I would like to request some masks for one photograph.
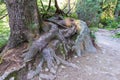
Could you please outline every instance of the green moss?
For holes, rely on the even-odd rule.
[[[18,80],[17,77],[17,71],[16,71],[12,73],[6,78],[4,79],[6,80],[10,80],[10,78],[14,77],[14,80]]]

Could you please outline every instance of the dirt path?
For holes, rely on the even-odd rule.
[[[81,57],[79,57],[79,58],[75,56],[74,60],[73,58],[72,61],[72,62],[76,64],[79,68],[78,70],[76,69],[74,69],[70,67],[61,66],[61,67],[58,71],[57,75],[57,79],[55,80],[120,80],[120,39],[116,39],[111,37],[112,33],[112,32],[106,30],[100,29],[100,31],[99,29],[97,33],[96,31],[96,39],[99,46],[101,47],[102,51],[101,53],[93,54],[85,54]]]

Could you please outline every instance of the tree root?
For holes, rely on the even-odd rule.
[[[46,62],[47,62],[47,66],[50,72],[50,73],[55,75],[57,70],[57,67],[54,66],[57,65],[57,66],[61,64],[66,65],[64,66],[72,67],[78,69],[78,68],[75,64],[71,63],[70,63],[62,59],[55,54],[55,50],[56,52],[55,47],[58,46],[59,42],[58,40],[55,40],[50,43],[52,44],[48,44],[48,45],[45,49],[44,48],[42,52],[43,58],[41,62],[40,62],[35,71],[30,71],[28,75],[28,79],[32,79],[33,77],[39,74],[41,74],[40,71],[41,73],[43,63]]]
[[[30,60],[38,53],[42,53],[42,59],[38,66],[37,65],[36,70],[31,70],[28,74],[28,79],[32,79],[35,76],[39,74],[41,74],[41,70],[42,70],[43,63],[46,63],[50,73],[54,75],[55,75],[57,70],[57,66],[59,66],[61,64],[78,69],[78,68],[75,64],[71,63],[68,62],[61,58],[56,55],[57,52],[59,52],[61,53],[61,49],[60,51],[58,51],[58,49],[62,43],[63,46],[62,47],[64,50],[63,56],[68,57],[66,56],[71,55],[73,54],[68,54],[72,51],[76,52],[78,56],[82,56],[80,55],[86,52],[95,52],[96,50],[93,45],[91,41],[90,34],[90,32],[87,26],[84,22],[80,21],[78,23],[78,20],[76,25],[76,23],[70,27],[65,29],[59,29],[56,24],[52,24],[51,22],[51,26],[52,26],[48,33],[44,34],[37,40],[33,42],[28,52],[24,55],[25,57],[24,56],[24,61],[26,62]],[[77,33],[78,34],[77,38],[75,42],[71,39],[71,35],[72,36]],[[81,29],[81,31],[78,33],[78,32]],[[78,28],[79,30],[77,30]]]
[[[55,38],[58,31],[58,27],[57,29],[56,25],[53,24],[51,30],[47,33],[41,36],[38,40],[34,41],[29,49],[29,51],[25,53],[26,54],[22,56],[24,56],[24,61],[26,62],[31,60],[32,58],[33,57],[39,52],[37,51],[41,52],[53,38]]]
[[[85,22],[78,20],[68,19],[68,22],[64,22],[66,21],[62,19],[57,20],[56,18],[54,22],[50,21],[49,21],[45,24],[49,27],[46,31],[45,29],[45,34],[42,34],[39,39],[38,39],[34,41],[33,42],[29,48],[27,52],[25,50],[25,54],[21,55],[24,57],[24,62],[27,62],[33,59],[34,56],[35,58],[35,55],[42,55],[42,58],[39,64],[37,65],[35,70],[30,70],[35,67],[30,68],[32,67],[31,66],[23,65],[23,66],[19,68],[21,68],[25,67],[29,69],[24,71],[28,71],[29,72],[25,72],[25,75],[23,74],[17,74],[21,76],[24,75],[25,77],[25,79],[24,80],[28,80],[35,79],[33,78],[37,75],[39,75],[39,77],[49,80],[51,80],[55,79],[57,70],[59,66],[61,64],[66,66],[76,68],[74,69],[79,69],[76,65],[65,60],[67,59],[75,53],[79,56],[80,56],[84,53],[89,52],[93,53],[96,52],[96,48],[93,46],[90,35],[90,32]],[[5,78],[14,72],[12,71],[8,74],[5,74]],[[46,74],[42,74],[45,72],[49,73],[48,75]],[[44,66],[46,68],[47,66],[47,70],[44,70]],[[18,70],[13,70],[19,72]],[[49,25],[47,25],[48,22]],[[46,27],[46,26],[42,26],[45,27]],[[20,79],[23,80],[22,78]],[[27,75],[27,79],[26,78]],[[20,80],[19,78],[18,80]],[[55,22],[57,23],[54,23]],[[67,24],[68,23],[70,24]],[[59,55],[61,56],[58,56]]]

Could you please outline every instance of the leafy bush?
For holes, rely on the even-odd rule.
[[[6,43],[7,43],[10,31],[8,26],[8,22],[0,20],[0,47],[4,46]]]
[[[101,23],[103,23],[105,26],[109,21],[110,20],[114,20],[114,14],[116,9],[117,3],[118,0],[103,0],[102,4],[102,8],[101,21],[100,19]]]
[[[119,26],[120,22],[119,22],[115,20],[108,20],[110,19],[106,20],[106,24],[108,24],[104,27],[111,30],[112,29],[117,29]]]
[[[78,19],[78,17],[76,13],[72,13],[70,16],[71,18]]]
[[[120,38],[120,32],[117,33],[112,37],[116,38]]]
[[[0,47],[4,46],[7,42],[8,41],[9,31],[8,29],[4,29],[3,27],[0,27]]]
[[[78,14],[78,17],[83,20],[87,22],[89,26],[90,25],[97,25],[99,22],[101,10],[101,5],[100,4],[102,0],[78,0],[77,9],[76,10]]]
[[[4,17],[4,18],[0,20],[0,47],[4,46],[6,43],[7,43],[10,31],[9,27],[8,24],[9,26],[8,21],[8,17]],[[6,8],[5,4],[1,3],[0,8],[0,17],[5,16],[3,15],[7,14]],[[0,0],[2,1],[4,0]]]

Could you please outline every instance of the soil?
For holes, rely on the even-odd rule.
[[[74,57],[71,61],[76,64],[79,68],[80,69],[74,69],[70,67],[62,66],[58,69],[57,77],[56,80],[120,80],[120,39],[114,38],[112,38],[112,36],[114,33],[114,31],[110,31],[102,29],[100,29],[95,33],[96,37],[96,41],[98,46],[100,47],[101,51],[101,52],[94,54],[84,54],[80,57],[74,56]]]

